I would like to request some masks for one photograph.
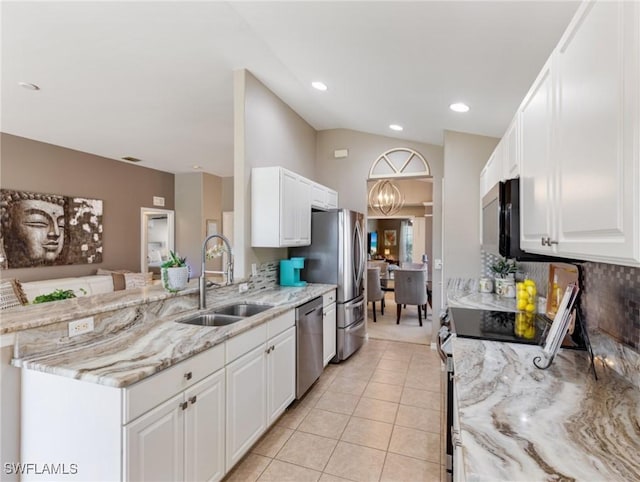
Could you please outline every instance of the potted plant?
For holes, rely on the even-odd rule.
[[[171,251],[169,253],[169,259],[161,265],[161,275],[163,287],[170,292],[176,292],[185,288],[189,280],[189,270],[184,257],[180,257],[175,252]]]
[[[502,258],[489,267],[494,274],[495,282],[495,292],[499,295],[503,296],[508,294],[511,295],[512,291],[515,297],[515,287],[511,290],[506,290],[505,286],[509,284],[514,285],[513,275],[517,272],[517,266],[514,260],[509,260],[505,258]]]

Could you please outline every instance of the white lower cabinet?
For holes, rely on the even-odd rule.
[[[265,346],[262,344],[253,350],[230,364],[226,366],[227,388],[227,413],[226,462],[228,467],[232,467],[239,460],[266,429],[266,359]]]
[[[125,457],[125,479],[133,481],[182,480],[215,481],[221,479],[224,474],[224,403],[225,383],[224,370],[219,370],[191,388],[174,397],[125,426],[124,431]]]
[[[334,291],[323,295],[323,365],[326,367],[336,353],[336,324],[337,320],[336,315],[336,292]]]
[[[169,480],[176,481],[181,480],[184,473],[184,417],[180,405],[183,401],[183,394],[176,396],[127,425],[124,430],[125,458],[125,480],[138,481]]]
[[[224,476],[295,398],[295,310],[291,310],[267,322],[126,388],[117,388],[27,369],[21,371],[21,458],[22,462],[45,461],[68,462],[68,474],[25,474],[21,480],[97,480],[157,481],[161,480],[218,481]]]
[[[270,426],[284,412],[287,407],[295,398],[296,382],[295,364],[296,348],[296,336],[295,327],[291,327],[283,333],[273,338],[267,343],[268,347],[267,366],[267,408],[268,418],[267,422]]]
[[[295,398],[295,314],[293,310],[287,313],[232,339],[228,347],[227,374],[227,420],[226,465],[228,470],[235,465],[266,430],[284,411]]]

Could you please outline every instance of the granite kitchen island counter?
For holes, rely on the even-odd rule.
[[[591,482],[640,481],[640,390],[596,359],[599,380],[593,378],[586,352],[562,349],[549,369],[545,371],[535,368],[531,360],[542,352],[541,347],[457,338],[453,342],[455,381],[465,474],[468,481],[524,481],[579,480]]]
[[[220,299],[207,310],[237,302],[248,302],[275,305],[266,311],[226,326],[198,326],[175,322],[193,316],[198,310],[187,311],[148,322],[142,321],[122,328],[113,333],[97,337],[78,346],[62,349],[46,354],[35,354],[13,360],[13,366],[45,372],[114,387],[125,387],[139,381],[265,322],[308,301],[335,289],[335,285],[319,284],[310,284],[302,288],[277,287]],[[29,343],[38,347],[38,333],[31,332]],[[43,340],[48,334],[44,326],[41,335]],[[16,341],[20,346],[20,336]]]

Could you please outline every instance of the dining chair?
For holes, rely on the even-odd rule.
[[[422,310],[425,309],[425,318],[426,316],[426,310],[425,306],[428,301],[427,288],[426,290],[427,280],[427,271],[422,269],[398,269],[394,271],[394,290],[395,302],[397,306],[397,324],[399,324],[403,305],[416,305],[418,308],[419,325],[422,326]]]
[[[373,321],[377,323],[376,316],[376,310],[375,301],[381,301],[381,314],[384,315],[384,293],[381,288],[380,275],[380,267],[367,268],[367,298],[369,302],[372,302],[373,314]]]

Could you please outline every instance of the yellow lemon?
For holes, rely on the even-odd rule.
[[[527,289],[527,293],[531,296],[535,296],[537,292],[537,290],[535,286],[528,286]]]
[[[525,289],[525,285],[524,282],[517,282],[516,285],[517,290],[523,290]]]
[[[517,309],[520,310],[525,310],[526,307],[528,303],[528,300],[523,299],[519,299],[517,303]]]
[[[533,280],[529,279],[525,279],[524,281],[524,285],[527,286],[535,286],[535,282]]]
[[[526,311],[530,313],[533,313],[535,309],[535,308],[534,304],[530,303],[526,305],[525,310]]]

